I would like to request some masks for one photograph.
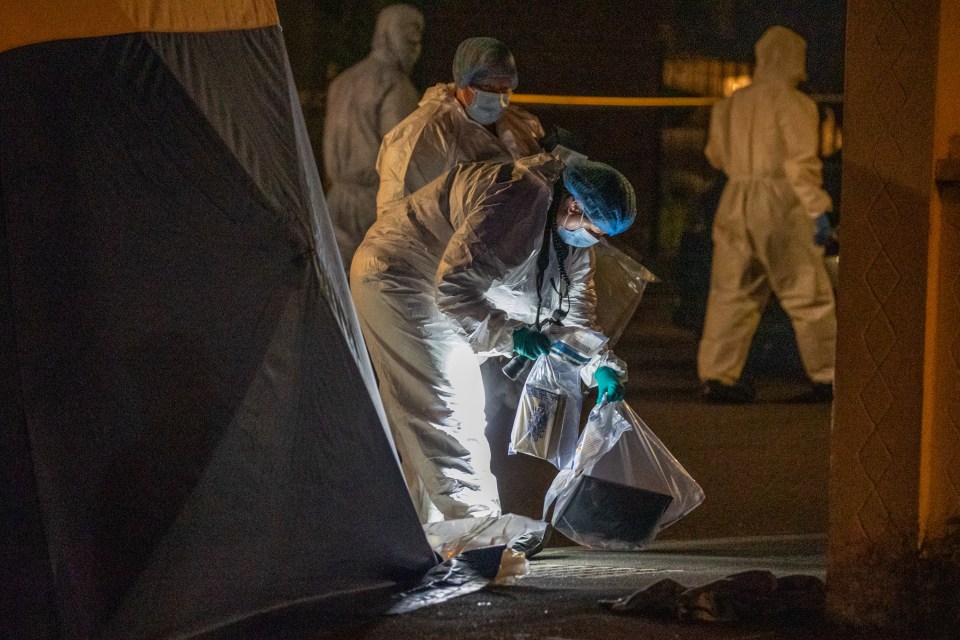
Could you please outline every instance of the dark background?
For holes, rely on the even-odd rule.
[[[520,76],[519,93],[648,97],[692,94],[661,85],[665,59],[698,56],[743,63],[753,62],[753,44],[768,26],[783,24],[808,39],[809,81],[804,88],[814,94],[842,93],[845,4],[842,0],[771,0],[650,0],[627,2],[620,0],[559,0],[548,2],[521,0],[411,0],[426,15],[423,51],[412,78],[420,90],[452,79],[451,64],[456,47],[464,38],[480,35],[493,36],[505,42],[516,55]],[[588,156],[614,165],[628,177],[636,189],[640,216],[635,227],[616,242],[637,259],[658,260],[657,228],[664,191],[673,186],[664,181],[666,155],[676,157],[679,151],[662,148],[676,143],[661,134],[665,127],[690,127],[704,131],[706,108],[612,108],[529,105],[545,124],[555,123],[582,136]],[[278,0],[278,8],[296,82],[300,91],[315,151],[321,149],[324,90],[335,74],[367,55],[377,12],[392,2],[380,0]],[[705,182],[714,178],[702,160],[700,135],[686,136],[689,153],[679,150],[686,166],[705,174]]]

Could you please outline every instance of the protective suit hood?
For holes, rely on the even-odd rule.
[[[378,13],[372,43],[372,54],[383,60],[395,63],[407,73],[411,71],[419,58],[421,51],[421,38],[424,25],[424,17],[420,11],[408,4],[389,5]]]
[[[807,79],[806,68],[806,49],[807,45],[805,39],[789,29],[779,26],[774,26],[767,30],[755,44],[756,68],[754,75],[754,80],[776,81],[785,82],[793,86]]]

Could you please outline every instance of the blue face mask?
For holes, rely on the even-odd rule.
[[[558,233],[562,241],[567,244],[576,247],[588,247],[596,244],[599,240],[583,227],[577,229],[572,231],[562,227],[558,227]]]
[[[483,125],[489,125],[494,123],[499,119],[509,102],[509,93],[502,94],[478,90],[474,90],[474,95],[473,100],[470,105],[466,107],[466,111],[470,118]]]

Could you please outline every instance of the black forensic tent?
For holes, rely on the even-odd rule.
[[[416,581],[435,563],[403,484],[336,250],[272,0],[223,0],[213,3],[166,0],[0,0],[0,445],[2,638],[178,638],[297,603],[323,603],[344,595],[387,591]]]

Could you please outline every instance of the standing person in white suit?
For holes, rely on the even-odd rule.
[[[345,270],[349,271],[353,253],[376,218],[376,197],[379,181],[376,171],[376,160],[384,135],[417,107],[419,93],[408,77],[420,55],[424,18],[420,11],[406,4],[385,6],[378,15],[370,55],[335,78],[328,89],[323,141],[324,166],[330,185],[326,193],[328,207]]]
[[[826,213],[832,209],[831,199],[822,187],[822,164],[819,158],[818,112],[814,102],[795,87],[806,78],[806,40],[787,28],[778,26],[768,29],[755,45],[757,65],[752,83],[713,107],[706,155],[710,163],[729,177],[714,219],[711,283],[704,330],[698,353],[698,371],[705,399],[712,402],[750,402],[755,389],[741,378],[750,345],[772,290],[791,319],[804,368],[811,382],[810,400],[832,400],[836,331],[835,301],[823,257],[831,226]]]

